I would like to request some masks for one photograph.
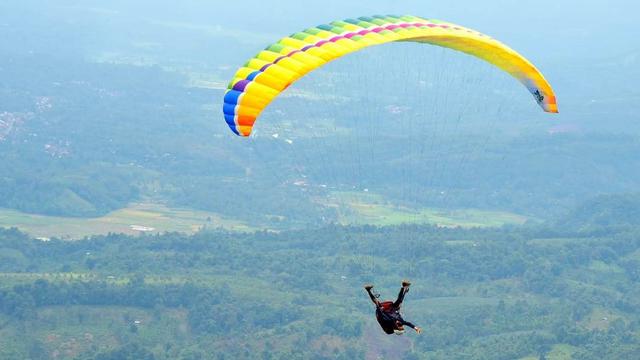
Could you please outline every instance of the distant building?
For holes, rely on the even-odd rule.
[[[155,230],[155,228],[151,227],[144,226],[140,225],[130,225],[130,228],[135,231],[146,232],[150,232]]]

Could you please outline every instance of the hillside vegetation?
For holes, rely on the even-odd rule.
[[[32,240],[15,230],[3,230],[0,236],[0,358],[61,359],[202,359],[217,358],[314,359],[396,357],[408,359],[491,359],[543,358],[556,359],[637,359],[640,353],[640,270],[640,227],[609,228],[593,224],[588,231],[549,226],[481,229],[441,228],[426,226],[372,227],[331,226],[313,230],[276,233],[264,232],[238,234],[216,231],[187,236],[174,233],[157,236],[130,237],[123,235],[96,236],[77,242]],[[406,318],[425,328],[423,335],[409,333],[402,337],[385,336],[375,322],[372,307],[361,285],[373,281],[385,299],[394,297],[402,277],[414,280],[404,308]],[[591,207],[593,214],[603,214],[608,206]]]

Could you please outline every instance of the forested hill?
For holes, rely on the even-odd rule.
[[[597,228],[602,228],[621,227],[625,226],[632,227],[640,226],[640,194],[616,194],[614,195],[604,195],[598,196],[583,203],[569,214],[558,221],[559,225],[568,227],[572,229],[593,230]]]
[[[0,231],[0,358],[14,359],[325,359],[392,358],[419,359],[539,359],[638,359],[640,355],[640,227],[634,226],[589,232],[551,226],[492,229],[468,229],[421,226],[379,227],[326,227],[321,229],[280,233],[264,232],[237,234],[220,231],[201,232],[191,236],[176,234],[134,237],[120,235],[98,236],[75,242],[33,240],[15,230]],[[395,297],[401,278],[412,278],[413,284],[405,304],[405,317],[426,329],[421,336],[411,332],[402,337],[384,335],[374,321],[373,310],[361,285],[373,281],[383,298]]]

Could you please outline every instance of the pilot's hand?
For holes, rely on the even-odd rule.
[[[421,334],[422,330],[420,327],[415,327],[415,329],[416,333]]]

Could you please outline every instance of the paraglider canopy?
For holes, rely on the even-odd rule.
[[[225,94],[223,109],[225,120],[233,132],[242,136],[249,136],[256,120],[272,100],[299,78],[333,60],[367,47],[397,41],[408,41],[430,44],[449,48],[469,54],[492,64],[519,80],[528,90],[545,112],[558,113],[555,95],[552,88],[537,68],[528,60],[504,44],[482,33],[454,24],[432,19],[425,19],[414,16],[372,16],[333,22],[304,30],[281,39],[260,52],[237,71]]]

